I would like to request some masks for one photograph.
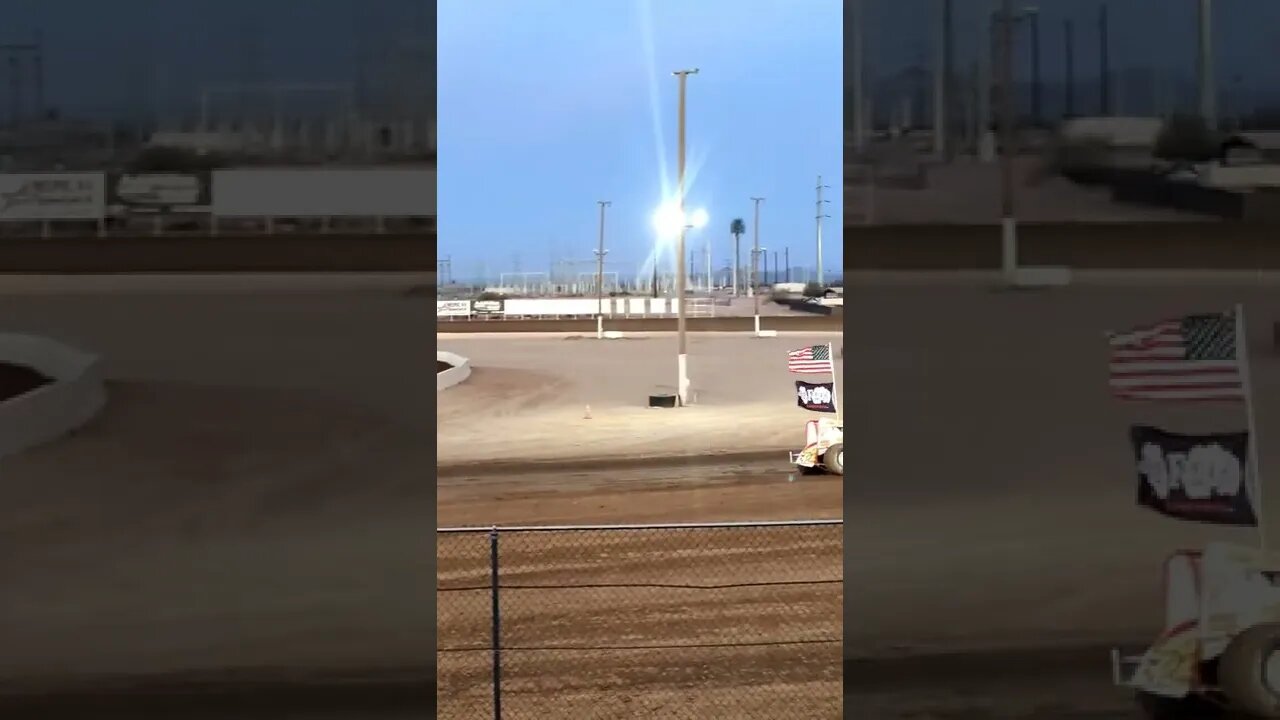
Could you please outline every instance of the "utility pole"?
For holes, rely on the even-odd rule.
[[[48,111],[46,104],[45,73],[43,49],[44,45],[43,30],[37,30],[35,36],[34,70],[35,78],[35,108],[38,121],[43,121],[47,119]]]
[[[604,244],[605,214],[606,208],[611,205],[611,201],[596,201],[599,206],[599,222],[598,245],[596,252],[597,265],[596,280],[598,306],[597,323],[597,338],[603,338],[603,269],[606,252]]]
[[[451,256],[447,256],[442,260],[438,260],[437,279],[437,285],[449,285],[451,282]]]
[[[1199,107],[1201,117],[1207,128],[1211,131],[1217,130],[1218,124],[1214,78],[1212,15],[1212,0],[1199,0],[1198,9],[1198,45],[1197,64]]]
[[[789,246],[784,247],[785,278],[784,282],[790,283],[790,271],[791,267],[789,259]]]
[[[759,240],[760,218],[760,203],[766,199],[762,197],[750,197],[754,204],[753,241],[751,272],[748,287],[748,293],[754,300],[755,333],[759,335],[759,319],[760,301],[756,288],[758,284],[757,278],[760,248]]]
[[[695,69],[675,71],[679,84],[678,117],[678,205],[681,222],[677,252],[677,260],[678,264],[676,282],[678,352],[677,357],[677,393],[680,406],[687,404],[689,383],[687,367],[687,328],[685,248],[686,233],[688,221],[685,211],[685,152],[686,130],[686,100],[687,80],[690,74],[697,74],[699,70]]]
[[[772,283],[769,278],[766,273],[766,284],[772,285],[777,283],[778,279],[778,253],[776,250],[772,252],[774,257]]]
[[[819,175],[817,179],[817,185],[816,190],[817,194],[816,209],[816,240],[817,262],[817,282],[821,285],[825,287],[825,278],[823,262],[822,231],[822,219],[830,216],[824,213],[824,203],[830,203],[822,198],[824,188],[828,189],[831,187],[822,184],[822,177]]]
[[[1074,29],[1073,22],[1069,19],[1064,21],[1065,83],[1065,117],[1069,119],[1075,116],[1074,98],[1075,84],[1074,61]]]
[[[1100,55],[1100,115],[1107,116],[1111,113],[1109,30],[1108,8],[1105,3],[1100,7],[1098,23],[1100,39],[1099,51]]]
[[[1003,0],[1000,21],[1000,89],[1002,152],[1001,157],[1002,179],[1002,267],[1007,282],[1014,284],[1017,264],[1017,231],[1015,213],[1015,161],[1016,157],[1015,104],[1013,81],[1013,41],[1014,19],[1012,0]]]
[[[9,123],[12,129],[17,129],[21,122],[22,110],[22,103],[21,65],[19,57],[12,53],[12,48],[4,48],[10,50],[7,60],[10,84],[10,114]]]
[[[711,239],[709,233],[705,245],[705,256],[706,270],[707,288],[708,296],[712,295],[714,283],[712,264]]]
[[[852,37],[850,50],[852,54],[853,91],[854,138],[855,152],[860,156],[865,150],[868,116],[865,106],[865,74],[864,65],[865,43],[863,0],[850,0],[850,27]]]
[[[996,40],[995,34],[996,30],[995,9],[988,10],[991,6],[984,3],[980,36],[982,37],[978,55],[977,111],[976,115],[977,153],[983,163],[990,163],[994,158],[996,144],[993,134],[992,109],[993,100],[992,91],[995,84],[993,80],[995,73],[993,66],[995,60]]]
[[[954,3],[950,0],[946,0],[943,13],[944,67],[944,82],[943,105],[945,114],[944,129],[945,155],[947,160],[954,158],[955,150],[953,141],[954,137],[955,124],[951,114],[956,107],[955,98],[956,82],[955,57],[954,23]]]
[[[1028,18],[1031,24],[1032,64],[1032,112],[1033,126],[1039,128],[1043,126],[1042,105],[1042,85],[1039,10],[1029,11]]]
[[[951,9],[951,0],[937,0],[937,39],[934,48],[933,79],[933,158],[941,161],[946,159],[947,145],[947,73],[952,72],[947,66],[947,15]]]
[[[756,255],[760,255],[760,202],[764,202],[763,197],[754,197],[750,200],[755,203],[755,218],[751,224],[751,232],[755,236],[753,241],[751,241],[751,272],[748,273],[748,281],[746,281],[746,296],[751,297],[755,297],[755,267]]]

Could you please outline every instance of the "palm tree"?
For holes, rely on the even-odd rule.
[[[738,273],[740,265],[739,253],[740,247],[740,236],[745,233],[746,226],[743,219],[738,218],[731,220],[730,227],[730,233],[735,237],[734,250],[734,264],[732,277],[733,291],[733,295],[737,297],[739,284],[738,279]]]

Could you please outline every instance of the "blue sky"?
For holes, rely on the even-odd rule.
[[[1075,28],[1077,80],[1082,83],[1095,81],[1098,70],[1099,10],[1104,4],[1109,12],[1110,63],[1113,70],[1142,67],[1167,69],[1190,81],[1195,73],[1198,0],[1027,0],[1015,3],[1015,7],[1036,7],[1040,14],[1043,71],[1046,82],[1061,81],[1065,66],[1064,24],[1070,20]],[[1234,89],[1275,94],[1280,90],[1280,3],[1273,0],[1214,0],[1215,61],[1220,91],[1230,93]],[[887,75],[915,63],[932,64],[936,0],[863,0],[867,28],[868,72]],[[957,61],[964,70],[980,50],[985,16],[1001,4],[996,0],[952,0]],[[1024,59],[1019,74],[1024,78],[1030,77],[1026,63],[1028,38],[1025,32],[1018,36],[1020,58]],[[846,27],[850,29],[851,15],[846,17]]]
[[[45,38],[48,102],[74,117],[130,119],[159,116],[161,120],[195,110],[201,85],[237,82],[356,82],[362,61],[372,71],[388,48],[413,44],[426,51],[409,90],[429,98],[433,91],[435,25],[432,3],[419,0],[29,0],[4,0],[0,26],[0,43],[28,43],[40,31]],[[0,89],[0,106],[8,103],[7,79]]]
[[[792,266],[815,266],[816,177],[831,185],[824,229],[824,266],[841,268],[840,225],[843,130],[842,7],[837,0],[672,1],[668,0],[439,0],[438,17],[439,253],[451,259],[456,278],[511,271],[548,272],[553,259],[590,260],[598,239],[598,200],[611,200],[606,222],[607,270],[630,274],[642,267],[653,244],[652,213],[675,182],[677,81],[671,71],[696,66],[701,72],[688,80],[688,207],[706,207],[709,226],[689,234],[690,247],[700,251],[710,239],[715,266],[723,266],[733,253],[729,222],[737,216],[751,224],[753,195],[767,198],[761,208],[761,244],[773,251],[789,247]],[[743,238],[744,263],[751,234]]]

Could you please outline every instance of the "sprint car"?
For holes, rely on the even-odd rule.
[[[1149,719],[1230,717],[1280,718],[1280,562],[1255,548],[1210,542],[1203,551],[1184,550],[1173,553],[1164,563],[1165,628],[1146,650],[1129,654],[1117,648],[1112,651],[1113,682],[1136,692],[1138,703]]]
[[[806,470],[824,470],[835,475],[843,475],[843,428],[842,421],[826,418],[807,421],[805,425],[805,446],[798,452],[790,453],[790,463]]]

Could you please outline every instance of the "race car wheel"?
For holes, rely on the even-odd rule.
[[[1219,685],[1233,710],[1257,718],[1280,719],[1280,623],[1265,623],[1249,627],[1232,638],[1220,659],[1218,671]]]
[[[826,451],[823,457],[823,464],[832,474],[843,475],[844,468],[843,461],[843,443],[836,443],[829,447]]]

